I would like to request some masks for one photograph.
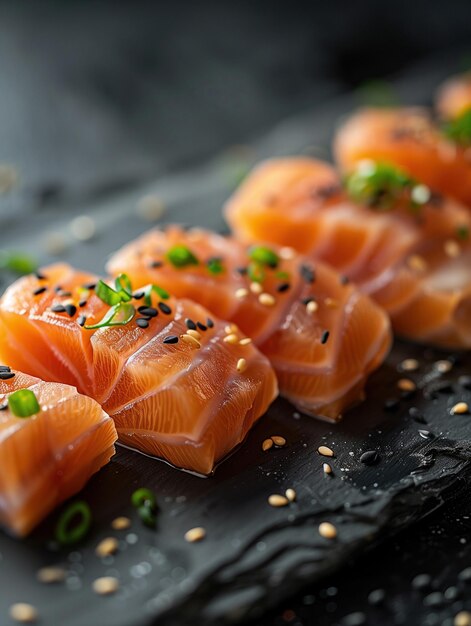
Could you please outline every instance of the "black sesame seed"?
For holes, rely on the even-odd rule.
[[[0,380],[8,380],[14,377],[15,375],[15,373],[10,371],[0,371]]]
[[[242,275],[246,275],[248,271],[247,267],[239,267],[235,268],[235,270],[238,274]]]
[[[136,324],[141,328],[147,328],[149,325],[149,321],[143,318],[137,318],[136,320]]]
[[[185,324],[187,328],[193,330],[197,330],[197,326],[195,322],[189,318],[186,318],[185,320]]]
[[[369,595],[368,596],[368,601],[370,605],[374,606],[378,606],[382,604],[384,602],[385,598],[385,591],[382,589],[377,589],[372,591],[371,591]]]
[[[43,293],[47,290],[47,287],[43,286],[38,288],[33,291],[33,295],[39,295]]]
[[[179,339],[178,336],[174,335],[170,335],[166,337],[165,337],[163,341],[163,343],[168,344],[174,344],[178,343]]]
[[[170,307],[166,304],[162,302],[160,302],[159,301],[158,306],[161,312],[168,315],[171,314],[172,311]]]
[[[207,322],[206,323],[208,327],[208,328],[212,328],[214,327],[214,323],[212,319],[211,318],[207,318]]]
[[[290,289],[290,284],[285,282],[286,283],[281,283],[281,284],[277,286],[277,292],[281,293],[285,292]]]
[[[138,312],[147,317],[156,317],[158,314],[158,310],[153,307],[144,306],[140,306],[139,308],[138,306]]]
[[[308,304],[314,300],[312,297],[306,297],[301,300],[301,301],[303,305],[307,305]]]
[[[315,280],[315,272],[313,268],[307,265],[303,264],[300,267],[300,273],[305,282],[310,283],[312,284]]]
[[[418,423],[422,424],[426,424],[427,422],[425,418],[418,408],[413,406],[409,408],[408,413],[409,411],[409,416],[413,419]]]
[[[471,581],[471,567],[467,567],[458,574],[458,576],[459,580],[463,582],[470,583]]]
[[[53,289],[56,290],[54,291],[58,293],[62,291],[62,287],[58,285]]]
[[[71,304],[67,304],[63,307],[65,308],[65,312],[71,317],[72,317],[75,315],[77,311],[77,307],[75,305]]]
[[[47,280],[47,276],[45,275],[42,272],[38,271],[37,271],[33,273],[35,275],[37,279],[42,280]]]
[[[391,397],[391,398],[386,399],[383,406],[385,411],[394,411],[398,409],[400,404],[400,402],[399,398],[395,397]]]
[[[145,294],[145,292],[143,291],[135,291],[133,294],[133,298],[138,300],[144,298]]]
[[[413,578],[412,583],[412,587],[416,590],[422,591],[430,588],[432,581],[431,576],[427,574],[419,574]]]
[[[458,384],[462,387],[466,389],[471,389],[471,376],[469,375],[463,375],[458,378]]]
[[[155,269],[162,267],[163,263],[162,261],[152,261],[149,265],[150,268]]]
[[[434,437],[433,433],[427,430],[423,429],[419,429],[418,432],[421,437],[425,439],[430,439]]]
[[[72,296],[72,293],[69,291],[64,291],[60,290],[58,293],[59,296],[64,297],[68,297]]]
[[[375,450],[368,450],[370,451],[365,451],[360,457],[360,462],[364,464],[370,466],[375,465],[380,462],[380,457],[377,451]]]
[[[83,327],[87,319],[85,315],[82,314],[78,317],[77,322],[78,324]]]
[[[346,285],[350,283],[350,280],[348,276],[343,275],[340,277],[340,281],[341,285]]]
[[[6,372],[4,371],[9,372],[11,371],[11,368],[8,366],[4,365],[0,365],[0,373],[1,371]]]
[[[61,313],[66,312],[64,305],[60,304],[58,304],[51,307],[51,311],[57,313]]]
[[[83,285],[83,288],[91,290],[94,290],[96,286],[96,282],[91,282]]]
[[[83,300],[80,300],[78,304],[80,308],[84,307],[87,303],[87,300],[85,299],[81,299]]]
[[[205,331],[207,330],[207,326],[198,321],[197,320],[196,326],[197,324],[198,329],[204,332]]]
[[[330,333],[328,330],[324,330],[326,331],[323,331],[320,342],[322,343],[320,344],[326,344],[327,340],[328,341]]]

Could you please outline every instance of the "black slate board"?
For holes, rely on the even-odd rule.
[[[213,478],[203,479],[176,471],[162,463],[121,448],[112,463],[91,480],[81,496],[89,501],[96,519],[90,537],[72,553],[58,551],[50,544],[55,516],[51,516],[25,543],[0,535],[0,622],[8,624],[8,606],[15,601],[28,601],[38,607],[43,625],[144,626],[155,622],[173,624],[235,621],[263,610],[310,579],[316,579],[340,567],[346,559],[438,507],[452,490],[458,478],[471,472],[470,416],[449,416],[453,395],[441,392],[429,393],[429,386],[438,375],[433,363],[443,355],[398,342],[388,361],[369,383],[368,400],[335,427],[298,415],[286,402],[279,400],[252,432],[242,448],[218,468]],[[139,191],[94,202],[92,206],[58,206],[39,212],[26,204],[23,210],[28,219],[28,232],[20,222],[3,218],[0,244],[40,251],[41,235],[52,227],[67,234],[67,225],[72,215],[89,212],[96,218],[99,234],[93,243],[69,246],[66,259],[85,268],[102,268],[104,256],[146,227],[133,213],[136,200],[145,193],[156,192],[168,206],[167,219],[221,228],[220,204],[228,192],[228,180],[251,160],[260,156],[306,148],[307,138],[318,137],[323,146],[335,120],[353,104],[348,97],[319,112],[285,124],[250,150],[248,158],[229,156],[187,173],[173,176]],[[133,515],[129,502],[131,492],[142,484],[154,489],[158,495],[160,508],[157,530],[146,529],[135,517],[131,530],[117,533],[110,530],[110,521],[119,514]],[[416,397],[401,401],[396,411],[384,411],[384,399],[396,394],[397,365],[403,358],[416,356],[421,361]],[[71,572],[64,586],[46,587],[34,581],[38,566],[65,562]],[[91,592],[91,581],[101,575],[118,575],[121,589],[114,597],[101,598]],[[471,402],[471,391],[459,388],[456,377],[471,370],[470,355],[460,357],[448,375],[457,398]],[[120,553],[102,562],[93,552],[99,538],[118,534],[122,540]],[[297,489],[297,502],[284,509],[273,509],[266,503],[267,496],[290,487]],[[334,476],[323,477],[317,447],[324,443],[335,449]],[[288,447],[263,454],[260,443],[271,434],[282,434],[288,441]],[[326,519],[337,524],[339,539],[331,543],[318,536],[317,525]],[[450,70],[448,66],[421,75],[424,95]],[[207,529],[207,539],[191,546],[182,539],[185,531],[200,524]],[[365,467],[358,461],[361,452],[377,448],[382,460],[376,467]],[[413,99],[419,99],[414,74],[399,87]],[[420,408],[428,424],[418,424],[406,412],[411,403]],[[424,440],[417,430],[429,429],[435,436]]]

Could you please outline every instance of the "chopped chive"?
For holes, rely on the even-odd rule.
[[[132,287],[130,279],[128,275],[122,272],[115,280],[115,289],[121,296],[122,301],[129,301],[132,297]]]
[[[253,262],[249,264],[247,269],[247,273],[251,281],[253,282],[262,283],[265,278],[265,273],[263,267],[259,263]]]
[[[469,238],[470,234],[470,230],[468,226],[466,225],[461,225],[456,228],[456,233],[458,237],[462,240],[465,240]]]
[[[276,268],[279,263],[279,258],[275,251],[265,246],[257,246],[251,248],[248,253],[249,258],[253,261],[264,266],[272,268]]]
[[[29,274],[35,271],[37,267],[36,261],[31,257],[25,254],[14,252],[0,251],[0,269],[4,269],[21,275]]]
[[[443,131],[448,138],[461,145],[466,145],[471,143],[471,108],[470,108],[454,119],[447,122],[443,128]]]
[[[155,526],[156,522],[156,517],[155,512],[148,506],[145,505],[138,507],[137,511],[140,518],[143,523],[147,526],[151,528]]]
[[[157,504],[156,499],[154,492],[147,488],[142,487],[135,490],[131,496],[131,502],[134,507],[137,508],[144,505],[153,508],[155,508]]]
[[[103,280],[99,280],[95,288],[95,293],[102,301],[111,306],[115,305],[119,303],[123,302],[123,291],[118,292],[105,283]],[[127,299],[129,300],[131,299],[130,295]],[[124,300],[126,301],[126,295]]]
[[[197,258],[187,246],[183,245],[175,245],[167,251],[166,257],[174,267],[179,268],[186,267],[192,265],[198,265],[199,263]]]
[[[281,280],[287,280],[290,278],[290,274],[288,272],[284,271],[279,271],[275,273],[276,278],[277,278]]]
[[[10,410],[16,417],[25,418],[37,414],[41,410],[35,393],[29,389],[21,389],[23,390],[18,390],[10,394],[8,398],[8,403]]]
[[[363,203],[372,208],[384,211],[388,211],[394,208],[398,200],[403,196],[404,192],[412,192],[414,188],[423,187],[417,185],[416,181],[397,168],[386,163],[381,163],[367,160],[359,163],[357,167],[347,178],[345,182],[347,194],[356,202]],[[417,198],[410,198],[411,207],[423,204],[428,201],[429,195],[416,194]]]
[[[208,259],[206,263],[208,270],[211,274],[216,275],[224,272],[224,268],[222,263],[222,259],[218,257],[214,257],[209,259]]]
[[[57,524],[55,533],[57,541],[63,545],[69,545],[74,544],[81,540],[87,533],[91,525],[91,511],[89,505],[84,501],[76,501],[68,506],[68,507],[62,514]]]
[[[147,306],[152,306],[152,295],[153,293],[157,294],[160,298],[165,299],[169,299],[170,295],[166,290],[157,285],[153,284],[148,284],[144,289],[144,301]]]
[[[127,325],[135,316],[135,308],[128,303],[119,302],[119,303],[111,307],[102,319],[98,323],[91,325],[84,325],[84,328],[90,330],[106,327]]]

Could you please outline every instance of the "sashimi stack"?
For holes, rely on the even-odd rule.
[[[260,164],[229,200],[224,211],[234,235],[226,237],[198,228],[184,229],[176,225],[150,231],[112,255],[104,278],[57,263],[11,284],[0,301],[0,391],[0,466],[15,468],[0,480],[0,524],[19,535],[29,532],[53,507],[80,489],[88,478],[112,457],[116,437],[124,445],[201,475],[210,475],[218,463],[243,442],[255,422],[261,418],[279,393],[307,415],[336,422],[364,397],[368,376],[383,363],[391,345],[391,325],[396,334],[409,340],[447,348],[471,349],[471,80],[467,77],[451,81],[440,94],[438,109],[444,121],[437,124],[423,109],[359,111],[338,132],[334,146],[341,173],[329,164],[299,156]],[[31,451],[16,463],[18,445]]]

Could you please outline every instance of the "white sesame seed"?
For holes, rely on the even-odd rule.
[[[275,507],[283,507],[287,505],[288,505],[289,501],[287,497],[279,494],[273,494],[268,497],[268,502],[270,506]]]
[[[323,445],[318,448],[318,453],[323,456],[332,457],[334,456],[334,454],[333,450],[326,446]]]
[[[236,368],[239,373],[243,373],[247,368],[248,365],[246,360],[245,358],[241,358],[237,361],[237,364]]]
[[[328,463],[324,463],[323,466],[323,472],[326,474],[330,474],[332,473],[332,469],[330,465]]]
[[[267,307],[274,306],[274,305],[276,301],[273,295],[264,292],[260,294],[258,299],[260,303],[264,306],[269,306]]]
[[[263,290],[263,289],[260,283],[256,282],[252,282],[250,285],[250,291],[255,294],[260,294]]]
[[[244,346],[248,345],[252,343],[252,339],[247,337],[245,338],[244,338],[239,341],[239,345]]]
[[[242,299],[248,296],[249,292],[248,289],[244,288],[240,288],[235,291],[235,297],[238,299]]]
[[[100,595],[109,595],[114,593],[118,590],[119,586],[119,582],[117,578],[110,576],[107,576],[98,578],[93,582],[92,587],[94,592]]]
[[[276,435],[272,435],[271,438],[274,444],[279,447],[282,447],[286,445],[286,440],[284,437]]]
[[[96,555],[102,558],[116,553],[118,549],[119,544],[117,539],[113,537],[109,537],[102,540],[96,547],[95,551]]]
[[[306,310],[308,314],[312,314],[315,313],[318,309],[318,304],[316,301],[312,300],[310,300],[306,305]]]
[[[84,215],[80,215],[73,219],[70,224],[70,228],[71,232],[75,239],[82,241],[87,241],[93,238],[96,232],[96,225],[94,220],[90,216]]]
[[[285,495],[289,502],[294,502],[296,499],[296,495],[297,495],[295,490],[291,488],[289,488],[285,491]]]
[[[450,361],[446,360],[439,360],[434,363],[435,370],[436,369],[441,373],[447,373],[452,370],[453,365]]]
[[[198,341],[202,340],[201,339],[201,334],[196,330],[192,329],[188,329],[187,331],[186,329],[186,334],[189,335]]]
[[[190,543],[198,542],[204,539],[206,535],[206,530],[202,527],[196,527],[187,531],[184,536],[185,540]]]
[[[427,267],[427,263],[423,257],[417,254],[413,254],[407,259],[407,263],[410,269],[414,271],[421,272],[426,271]]]
[[[265,439],[262,444],[262,449],[264,452],[267,451],[272,448],[274,444],[272,439],[270,437],[269,439]]]
[[[229,324],[227,325],[226,325],[224,330],[226,334],[232,334],[237,333],[239,329],[238,328],[235,324]]]
[[[318,530],[320,535],[323,537],[327,539],[332,539],[336,538],[337,534],[337,530],[336,528],[332,523],[328,522],[322,522],[319,526]]]
[[[282,247],[279,251],[279,255],[282,259],[287,260],[291,260],[295,257],[296,253],[294,249],[290,247]]]
[[[58,583],[63,581],[66,575],[66,572],[64,568],[56,566],[50,566],[41,568],[37,572],[36,577],[39,582],[46,584]]]
[[[149,222],[157,221],[162,218],[165,212],[165,207],[162,201],[155,195],[150,194],[143,197],[137,202],[136,211],[140,218]]]
[[[451,414],[459,414],[459,415],[468,413],[469,411],[469,407],[467,403],[465,402],[459,402],[453,406],[451,410]]]
[[[131,521],[128,517],[121,516],[114,519],[111,524],[111,527],[116,530],[121,530],[128,529],[131,525]]]
[[[451,258],[455,258],[459,256],[461,252],[461,248],[460,246],[455,240],[449,239],[444,244],[444,248],[445,254]]]
[[[36,608],[30,604],[21,602],[11,605],[9,612],[12,619],[18,622],[25,623],[31,623],[37,620],[38,616],[38,613]]]
[[[181,340],[191,346],[191,347],[199,349],[201,346],[200,342],[192,336],[186,333],[180,336]]]
[[[223,340],[225,342],[234,345],[237,343],[238,343],[239,339],[237,334],[233,333],[233,334],[226,335]]]
[[[400,369],[403,371],[416,371],[419,367],[419,362],[417,359],[409,358],[404,360],[403,360],[400,365]]]
[[[416,385],[412,380],[404,378],[402,378],[397,382],[397,386],[399,390],[404,391],[413,391],[416,389]]]
[[[419,204],[423,204],[427,203],[430,199],[431,195],[430,189],[426,185],[421,184],[414,186],[411,192],[411,199],[415,202]]]

